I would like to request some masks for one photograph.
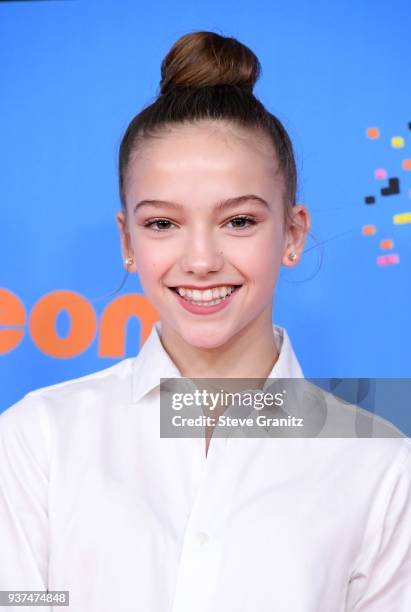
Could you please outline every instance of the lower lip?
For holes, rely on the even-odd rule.
[[[209,306],[202,306],[193,304],[179,295],[176,291],[172,290],[177,299],[184,308],[189,312],[195,314],[205,315],[209,314],[213,314],[222,310],[228,306],[233,300],[241,287],[240,286],[232,292],[229,296],[225,298],[219,303],[215,305]]]

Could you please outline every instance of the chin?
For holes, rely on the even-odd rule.
[[[187,327],[179,332],[186,343],[198,348],[209,349],[217,348],[225,344],[231,338],[232,334],[223,331],[219,325],[220,331],[217,326],[215,330],[210,329],[198,330],[188,330]]]

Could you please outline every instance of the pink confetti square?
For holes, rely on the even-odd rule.
[[[375,169],[374,174],[375,179],[380,180],[386,179],[388,175],[386,170],[382,168],[378,168],[380,169]]]
[[[397,254],[390,254],[386,255],[381,255],[377,257],[377,265],[380,266],[384,266],[398,264],[400,260],[399,255]]]

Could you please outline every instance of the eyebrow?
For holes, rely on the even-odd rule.
[[[254,194],[248,194],[228,199],[220,202],[215,205],[214,210],[219,211],[228,209],[248,201],[254,201],[268,210],[269,206],[266,200]],[[181,204],[160,200],[143,199],[136,204],[134,208],[133,213],[142,207],[147,206],[166,206],[175,210],[180,211],[184,208]]]

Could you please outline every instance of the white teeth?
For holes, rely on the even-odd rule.
[[[196,301],[188,300],[186,301],[190,301],[191,304],[196,305],[205,306],[206,304],[207,308],[209,306],[215,305],[223,301],[226,298],[220,298],[222,299],[213,300],[205,302],[206,301]]]
[[[177,292],[183,297],[191,301],[210,302],[210,301],[223,298],[232,293],[234,286],[225,286],[221,287],[216,287],[211,289],[203,290],[194,289],[194,290],[181,287],[177,288]]]

